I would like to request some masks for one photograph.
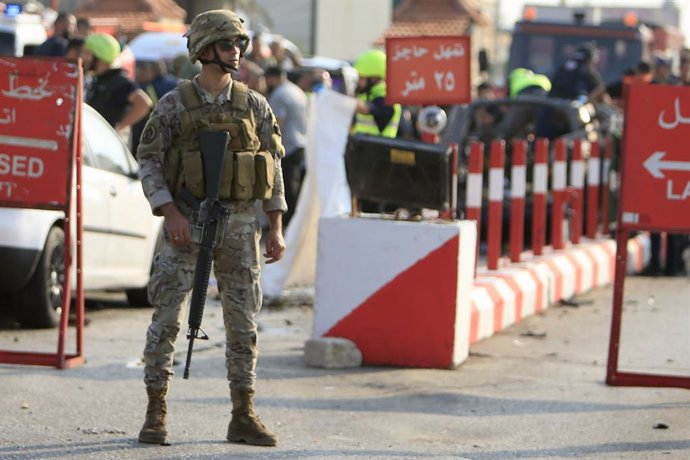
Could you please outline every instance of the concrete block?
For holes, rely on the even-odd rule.
[[[327,368],[336,368],[357,367],[361,365],[362,361],[362,354],[353,341],[344,338],[322,337],[308,340],[305,344],[304,351],[304,359],[307,366]]]

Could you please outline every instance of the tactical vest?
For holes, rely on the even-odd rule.
[[[396,138],[402,111],[400,104],[393,104],[394,112],[392,118],[381,132],[373,116],[369,114],[356,113],[355,118],[355,123],[351,133],[367,134],[392,138]],[[385,97],[386,93],[386,85],[383,81],[376,84],[367,92],[359,95],[358,98],[366,103],[380,97]]]
[[[219,197],[224,200],[237,200],[268,199],[272,196],[275,163],[272,153],[268,151],[260,151],[260,142],[256,133],[256,126],[253,111],[249,109],[248,102],[249,91],[247,86],[239,82],[232,82],[231,99],[222,105],[203,104],[191,81],[183,81],[177,88],[186,110],[180,114],[181,131],[174,136],[166,166],[166,180],[171,191],[177,196],[183,186],[197,198],[201,199],[205,198],[205,189],[202,157],[198,142],[198,132],[205,130],[229,132],[229,142],[225,154],[221,186]]]

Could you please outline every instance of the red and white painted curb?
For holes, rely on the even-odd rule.
[[[364,364],[448,368],[456,366],[467,358],[469,351],[470,301],[475,264],[476,226],[473,221],[443,222],[407,222],[361,218],[322,218],[319,225],[315,305],[313,337],[342,337],[353,341],[361,351]]]
[[[525,262],[518,264],[505,263],[502,268],[492,271],[479,268],[472,293],[472,305],[470,335],[469,340],[471,345],[481,339],[489,337],[526,317],[544,310],[551,304],[588,291],[593,288],[611,283],[614,277],[616,244],[611,240],[583,240],[581,244],[568,247],[562,251],[545,251],[544,255],[539,257],[522,257]],[[641,234],[628,241],[628,273],[640,272],[650,257],[649,237],[645,234]]]

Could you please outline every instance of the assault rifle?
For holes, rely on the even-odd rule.
[[[204,131],[199,133],[199,143],[203,162],[205,189],[205,197],[200,206],[197,219],[192,225],[192,239],[200,244],[196,263],[191,301],[189,309],[188,330],[187,337],[189,342],[183,378],[188,379],[194,340],[197,338],[208,341],[208,335],[200,328],[202,320],[212,263],[212,252],[215,247],[221,244],[230,211],[220,203],[219,196],[223,169],[224,157],[229,138],[229,133],[222,131]]]

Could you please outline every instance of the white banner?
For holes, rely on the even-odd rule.
[[[318,222],[320,217],[330,217],[342,214],[349,214],[351,207],[350,194],[346,178],[344,156],[349,130],[356,105],[355,99],[330,90],[324,90],[319,93],[311,96],[307,130],[307,145],[305,150],[307,169],[294,214],[285,233],[286,251],[282,261],[263,267],[262,288],[264,295],[268,297],[278,297],[287,286],[314,283],[315,278],[318,235]]]

